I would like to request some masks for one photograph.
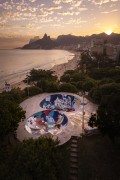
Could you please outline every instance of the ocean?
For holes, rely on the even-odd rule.
[[[5,80],[8,84],[9,82],[11,85],[21,81],[25,78],[26,74],[33,68],[38,69],[46,69],[44,70],[50,69],[55,65],[56,65],[68,62],[68,60],[70,60],[73,58],[74,54],[64,50],[0,50],[0,88],[1,90],[4,86]]]

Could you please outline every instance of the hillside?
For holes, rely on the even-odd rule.
[[[111,33],[113,34],[109,35],[105,34],[107,33],[102,33],[100,34],[94,34],[90,36],[82,36],[66,35],[62,35],[58,36],[57,40],[56,40],[59,45],[66,45],[84,43],[82,42],[90,43],[93,38],[102,38],[103,40],[107,40],[109,43],[116,44],[120,43],[120,34]]]
[[[48,37],[46,33],[43,38],[30,43],[23,46],[22,49],[52,49],[57,47],[73,45],[75,44],[90,43],[92,39],[97,38],[102,38],[102,39],[107,41],[108,43],[115,44],[119,44],[120,42],[120,34],[113,33],[110,35],[104,34],[106,33],[103,33],[99,34],[94,34],[90,36],[75,36],[70,34],[66,35],[62,35],[58,36],[56,40],[52,40],[49,35]]]
[[[23,46],[22,49],[52,49],[56,47],[57,45],[57,43],[55,41],[51,40],[50,36],[47,36],[47,34],[45,34],[42,39],[36,40],[38,41],[30,42],[30,43]]]

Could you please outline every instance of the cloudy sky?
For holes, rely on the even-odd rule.
[[[94,33],[108,32],[111,31],[118,33],[120,33],[120,0],[0,0],[0,48],[6,48],[20,46],[26,44],[30,37],[38,36],[42,37],[45,32],[49,35],[54,38],[61,34],[85,35],[90,35]],[[12,44],[10,43],[12,39]]]

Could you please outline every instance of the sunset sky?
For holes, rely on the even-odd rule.
[[[28,42],[31,37],[38,36],[42,37],[46,33],[55,39],[58,35],[65,34],[71,34],[79,36],[80,35],[90,35],[94,33],[98,34],[102,32],[113,32],[120,33],[120,0],[0,0],[0,48],[11,48],[24,45]]]

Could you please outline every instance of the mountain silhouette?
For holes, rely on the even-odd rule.
[[[56,40],[53,40],[45,33],[42,39],[37,40],[33,42],[30,41],[30,43],[23,46],[22,49],[52,49],[63,46],[67,46],[72,45],[86,43],[90,43],[93,38],[100,38],[112,44],[119,44],[120,42],[120,34],[113,33],[110,35],[105,34],[107,33],[93,34],[90,36],[77,36],[69,34],[67,35],[62,35],[58,36]]]
[[[23,46],[22,49],[52,49],[56,47],[57,45],[57,43],[55,41],[51,40],[50,36],[46,36],[48,35],[45,33],[42,39],[36,40],[38,41],[30,42],[30,43]]]

